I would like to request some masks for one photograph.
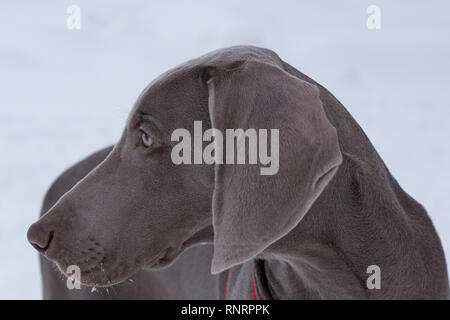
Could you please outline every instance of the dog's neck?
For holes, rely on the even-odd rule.
[[[392,241],[399,237],[399,230],[402,230],[402,237],[408,237],[411,233],[408,215],[414,212],[426,215],[422,207],[415,206],[413,202],[399,186],[384,167],[374,167],[347,154],[336,175],[297,226],[289,233],[266,249],[259,257],[265,261],[266,268],[273,269],[269,274],[273,279],[277,274],[292,273],[291,278],[296,277],[305,284],[305,290],[314,298],[335,296],[346,297],[377,294],[376,290],[367,290],[368,268],[374,265],[380,267],[383,272],[398,278],[405,277],[400,271],[408,268],[404,258],[405,253],[415,251],[411,241]],[[357,292],[346,292],[348,288],[362,290]],[[317,292],[309,291],[312,286]],[[355,286],[348,286],[352,281]],[[282,289],[289,291],[289,287]]]
[[[389,208],[383,207],[384,198],[393,200],[403,196],[403,192],[384,168],[363,168],[364,164],[358,163],[358,159],[352,159],[345,155],[344,161],[335,176],[297,226],[286,235],[268,247],[252,260],[262,262],[268,281],[283,283],[283,291],[299,290],[299,283],[305,285],[302,294],[308,292],[310,298],[329,297],[334,295],[342,297],[369,294],[365,286],[368,275],[366,271],[370,265],[382,265],[386,259],[387,252],[394,261],[401,260],[402,249],[391,242],[395,230],[387,226],[395,220],[395,226],[407,225],[406,213],[400,205]],[[188,242],[189,246],[197,244],[213,244],[214,235],[213,226],[208,226],[197,232]],[[276,277],[288,274],[296,285],[291,285]],[[371,186],[372,182],[385,191],[375,193]],[[372,238],[376,234],[384,234],[384,237]],[[291,292],[292,296],[299,296],[299,292]],[[347,288],[352,288],[352,292],[346,292]],[[309,287],[314,287],[316,291],[312,292]],[[385,271],[391,267],[383,266]],[[353,292],[356,288],[363,291]],[[352,281],[354,286],[348,286]],[[382,188],[379,184],[385,184]]]

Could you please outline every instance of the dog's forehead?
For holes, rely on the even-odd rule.
[[[251,46],[233,46],[216,50],[203,55],[197,58],[189,60],[165,72],[153,80],[142,92],[138,98],[131,112],[128,122],[140,111],[145,112],[145,109],[149,104],[145,102],[150,98],[165,95],[170,95],[172,89],[179,88],[179,84],[174,86],[175,81],[179,83],[183,79],[189,79],[189,75],[193,74],[194,70],[198,70],[201,67],[211,67],[224,68],[237,62],[248,61],[255,61],[278,66],[281,66],[282,61],[276,53],[268,49]]]
[[[186,74],[199,67],[205,67],[210,66],[219,68],[229,66],[236,62],[249,61],[254,61],[281,66],[282,61],[276,53],[268,49],[251,46],[234,46],[232,47],[224,48],[213,51],[194,59],[189,60],[165,72],[156,78],[144,89],[143,94],[155,87],[160,87]]]

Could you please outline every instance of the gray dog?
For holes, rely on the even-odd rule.
[[[28,237],[31,244],[47,258],[41,260],[45,298],[198,299],[445,299],[449,297],[449,285],[445,258],[439,238],[424,208],[407,194],[394,179],[362,130],[336,98],[324,88],[283,61],[271,50],[248,46],[240,46],[218,50],[178,66],[153,81],[139,97],[131,113],[120,141],[114,146],[98,152],[66,171],[53,185],[46,196],[40,220],[29,228]],[[175,165],[171,158],[172,142],[171,133],[181,127],[193,132],[194,121],[202,121],[205,127],[224,131],[229,128],[279,129],[279,171],[272,175],[260,175],[260,166],[219,164]],[[67,274],[70,265],[79,266],[82,290],[69,290],[59,273]],[[103,295],[103,290],[95,291],[89,287],[107,287],[110,295]]]

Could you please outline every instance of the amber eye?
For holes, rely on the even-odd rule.
[[[148,148],[149,147],[153,144],[153,138],[148,135],[149,134],[143,133],[142,132],[141,138],[143,145]]]

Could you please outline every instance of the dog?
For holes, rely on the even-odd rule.
[[[41,218],[29,228],[27,237],[31,243],[46,259],[41,260],[45,299],[324,299],[448,299],[449,287],[445,256],[437,233],[424,208],[404,191],[392,176],[361,128],[336,98],[323,87],[282,60],[271,50],[250,46],[236,46],[215,51],[189,61],[159,76],[140,95],[131,112],[120,140],[114,145],[98,152],[68,170],[51,187],[45,198]],[[224,131],[229,128],[279,129],[279,169],[275,175],[260,175],[260,166],[248,164],[173,164],[170,153],[175,144],[171,137],[173,131],[182,127],[192,133],[195,121],[201,121],[206,127]],[[76,265],[80,271],[81,290],[69,290],[54,269],[54,265],[68,277],[68,266]],[[110,288],[111,294],[105,296],[91,288]]]

